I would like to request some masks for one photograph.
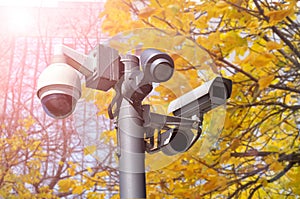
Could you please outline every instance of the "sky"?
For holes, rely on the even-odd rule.
[[[105,2],[105,0],[0,0],[0,7],[4,6],[5,8],[6,9],[2,9],[0,14],[2,25],[6,23],[6,31],[8,32],[12,32],[16,34],[22,34],[28,32],[34,23],[34,17],[27,8],[34,7],[56,7],[58,6],[58,2]]]
[[[43,6],[41,7],[55,6],[59,1],[70,2],[105,2],[105,0],[0,0],[0,6],[40,6],[38,7]]]

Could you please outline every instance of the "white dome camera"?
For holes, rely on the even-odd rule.
[[[67,64],[65,63],[53,63],[44,70],[39,77],[37,86],[38,88],[37,94],[42,104],[43,108],[48,115],[56,119],[60,119],[65,118],[71,114],[74,110],[77,102],[81,95],[81,82],[77,71]]]

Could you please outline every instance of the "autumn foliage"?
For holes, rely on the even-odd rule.
[[[299,185],[300,174],[299,127],[300,94],[299,81],[300,54],[299,49],[299,4],[296,0],[274,1],[248,0],[250,1],[234,0],[215,1],[205,0],[196,1],[176,0],[167,1],[159,0],[145,0],[141,1],[127,0],[111,0],[106,3],[105,10],[99,15],[104,19],[102,29],[111,35],[126,31],[133,31],[139,28],[151,28],[165,32],[171,30],[170,40],[165,40],[165,46],[169,45],[171,38],[180,37],[182,42],[188,40],[205,51],[214,62],[210,67],[213,72],[225,76],[233,81],[233,92],[227,106],[227,112],[223,132],[205,157],[200,157],[196,151],[187,152],[167,167],[147,173],[148,190],[147,195],[151,198],[293,198],[299,196],[300,192]],[[188,61],[175,57],[177,73],[185,77],[175,80],[181,85],[192,85],[191,88],[202,83],[204,77],[199,72],[202,68],[198,66],[189,65]],[[183,88],[174,86],[170,89],[160,86],[155,89],[163,96],[169,96],[168,100],[175,98],[171,93],[175,93]],[[180,46],[180,39],[176,39],[177,45]],[[160,102],[166,104],[161,97]],[[148,39],[155,42],[155,38]]]
[[[4,105],[0,119],[0,197],[9,198],[119,198],[116,140],[116,134],[113,121],[108,120],[107,109],[115,93],[96,92],[83,88],[83,99],[78,104],[78,111],[66,120],[52,120],[44,114],[35,94],[36,79],[41,71],[50,62],[53,44],[64,43],[87,52],[103,39],[99,32],[108,34],[110,38],[107,43],[121,52],[139,53],[144,47],[157,47],[168,52],[175,61],[176,72],[170,81],[155,86],[154,95],[146,98],[144,102],[150,104],[153,110],[160,113],[165,113],[169,102],[215,76],[220,75],[233,80],[233,91],[226,107],[226,115],[221,109],[205,115],[202,135],[194,147],[188,152],[170,157],[161,154],[147,155],[147,197],[151,199],[168,198],[299,198],[300,194],[300,118],[300,73],[300,41],[299,2],[292,0],[280,1],[244,0],[108,0],[105,4],[103,12],[95,4],[65,9],[74,14],[70,19],[50,9],[49,13],[38,11],[39,26],[37,31],[32,30],[33,36],[6,34],[5,23],[1,24],[0,43],[0,67],[9,66],[9,70],[2,70],[1,101]]]

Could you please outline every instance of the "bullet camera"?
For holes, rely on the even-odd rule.
[[[42,104],[44,111],[50,116],[56,119],[60,119],[65,118],[71,114],[74,110],[77,102],[81,95],[81,82],[76,70],[67,64],[63,63],[53,63],[44,70],[39,77],[37,86],[38,88],[37,94]]]
[[[164,143],[168,143],[167,145],[162,147],[161,150],[164,154],[170,156],[187,151],[190,147],[195,137],[194,133],[189,129],[172,128],[173,129],[170,129],[166,132],[162,134],[162,139],[160,140]]]
[[[146,79],[150,82],[158,82],[156,83],[164,82],[168,80],[172,77],[174,70],[174,63],[172,58],[167,54],[156,49],[146,49],[141,55],[140,57],[141,63],[145,76]]]
[[[156,114],[158,113],[151,113],[148,106],[144,106],[144,113],[143,117],[145,120],[144,126],[146,127],[146,138],[148,139],[147,152],[150,153],[161,151],[165,154],[170,156],[187,151],[192,147],[199,138],[201,136],[202,130],[203,115],[207,112],[216,107],[226,103],[226,100],[230,97],[232,88],[232,81],[228,79],[220,77],[216,77],[173,101],[169,105],[168,112],[173,114],[175,116]],[[155,128],[158,131],[157,142],[154,141]],[[163,133],[162,130],[166,130]]]
[[[217,77],[210,81],[209,81],[178,98],[173,101],[169,104],[168,111],[169,113],[173,113],[176,116],[189,118],[195,115],[203,114],[220,105],[225,104],[227,99],[230,97],[232,88],[232,81],[228,79],[220,77]]]

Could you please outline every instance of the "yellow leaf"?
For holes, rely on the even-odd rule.
[[[72,193],[75,194],[81,194],[82,193],[84,189],[83,190],[83,186],[77,186],[73,189]]]
[[[103,199],[108,197],[104,197],[107,195],[103,193],[91,192],[89,192],[87,195],[87,199]],[[117,194],[116,194],[111,197],[109,198],[112,199],[117,199],[117,198],[119,199],[119,195]]]
[[[242,47],[247,46],[247,41],[246,39],[241,37],[237,32],[231,31],[225,34],[220,34],[221,40],[224,44],[223,50],[227,51],[225,52],[230,52],[232,50],[237,48],[238,47]]]
[[[267,88],[271,83],[274,79],[276,77],[273,75],[268,75],[270,76],[265,76],[259,79],[258,83],[259,85],[259,89],[261,90]]]
[[[215,44],[216,45],[220,43],[220,33],[218,30],[217,32],[211,33],[208,37],[208,39],[204,39],[204,40],[203,43],[204,41],[203,45],[208,48],[212,48]]]
[[[222,9],[227,7],[229,5],[225,2],[227,1],[220,0],[222,1],[218,1],[215,5],[217,8]]]
[[[206,170],[206,173],[208,173],[213,176],[219,175],[218,174],[218,172],[213,169],[209,168]]]
[[[176,4],[172,4],[168,6],[167,6],[166,10],[166,14],[168,17],[172,17],[176,16],[176,13],[177,15],[180,10],[180,7]]]
[[[218,188],[220,188],[226,186],[227,181],[225,177],[220,176],[216,176],[218,177],[215,177],[210,180],[206,183],[204,184],[203,189],[207,192],[213,191],[214,190]]]
[[[227,151],[221,156],[220,161],[221,164],[225,162],[230,159],[231,155],[230,151]]]
[[[61,192],[65,192],[69,191],[69,190],[74,184],[74,182],[70,179],[62,179],[64,180],[60,180],[58,183],[59,189]]]
[[[90,173],[94,172],[93,171],[93,169],[91,167],[87,167],[87,171]]]
[[[282,47],[282,45],[276,42],[270,41],[266,44],[266,48],[269,50],[275,50],[283,48]]]
[[[241,6],[243,2],[243,0],[234,0],[233,3],[237,6]]]
[[[287,94],[284,99],[284,103],[287,104],[291,102],[292,96],[289,94]]]
[[[104,141],[106,143],[108,143],[112,141],[112,139],[115,143],[117,142],[117,138],[115,130],[111,130],[113,131],[107,131],[103,132],[100,136],[100,139]]]
[[[231,119],[229,115],[226,115],[225,121],[224,124],[224,128],[227,129],[231,128],[233,125],[231,121]]]
[[[194,22],[196,27],[200,29],[204,29],[208,27],[208,22],[207,24],[208,19],[207,16],[203,15],[201,17]]]
[[[97,178],[101,178],[109,175],[110,174],[106,171],[102,171],[100,172],[95,175]]]
[[[23,124],[25,129],[28,130],[35,122],[35,121],[31,116],[28,118],[24,119],[23,123],[24,122],[24,124]]]
[[[248,63],[250,63],[255,67],[263,67],[267,65],[271,62],[273,57],[270,54],[266,53],[262,53],[262,54],[249,56],[249,59],[252,59],[248,61],[250,62]],[[244,62],[246,62],[245,59]]]
[[[90,145],[92,146],[88,146],[84,148],[84,155],[88,155],[93,153],[97,150],[97,146],[95,145]]]
[[[181,29],[182,29],[184,25],[182,21],[179,17],[175,17],[174,21],[173,22],[175,26]]]
[[[284,19],[286,17],[292,13],[291,10],[276,10],[274,11],[270,11],[266,13],[266,16],[269,17],[270,23],[280,21]]]
[[[69,170],[68,171],[71,176],[74,176],[76,172],[76,170],[72,167],[67,169]]]
[[[262,186],[265,187],[268,185],[268,181],[264,178],[263,178],[261,179],[260,179]]]
[[[281,165],[278,161],[274,161],[274,162],[270,164],[269,168],[272,170],[276,172],[279,172],[283,170],[284,168],[285,167]]]
[[[240,140],[238,139],[234,139],[231,144],[230,148],[232,149],[230,150],[236,150],[240,145]]]
[[[158,11],[157,10],[157,9],[149,7],[146,8],[140,11],[138,15],[140,19],[141,18],[144,19],[149,17]]]

